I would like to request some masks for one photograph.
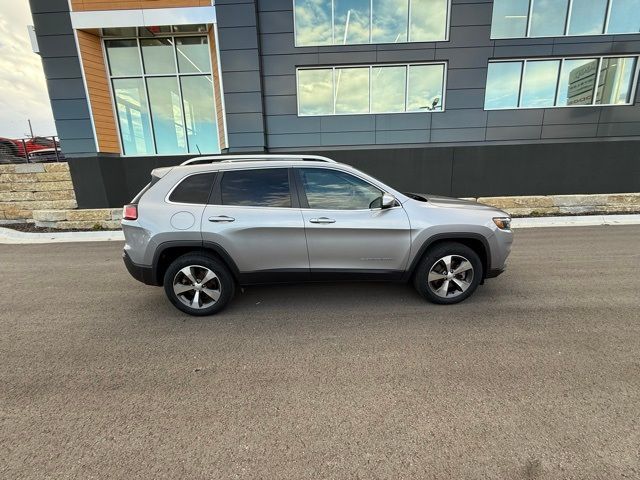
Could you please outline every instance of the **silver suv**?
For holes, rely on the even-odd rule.
[[[454,304],[468,298],[484,280],[502,273],[513,242],[509,216],[505,212],[477,203],[444,197],[400,192],[349,166],[321,157],[306,155],[205,156],[188,161],[180,166],[153,170],[151,181],[124,210],[122,225],[126,241],[123,255],[126,266],[133,277],[149,285],[163,286],[169,299],[178,309],[193,315],[217,314],[233,298],[236,287],[264,283],[343,280],[412,281],[420,294],[429,301],[439,304]]]

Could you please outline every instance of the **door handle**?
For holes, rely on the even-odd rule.
[[[319,217],[321,218],[316,218],[310,219],[310,223],[319,224],[331,224],[336,222],[335,220],[327,217]]]
[[[229,216],[223,215],[219,216],[213,216],[208,218],[209,222],[220,223],[226,223],[235,221],[235,218]]]

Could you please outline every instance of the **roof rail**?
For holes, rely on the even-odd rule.
[[[194,158],[181,163],[182,166],[209,163],[214,163],[218,162],[223,163],[250,162],[255,161],[290,161],[294,160],[305,161],[314,161],[330,163],[338,163],[333,160],[325,157],[313,155],[297,155],[285,154],[281,155],[273,154],[267,154],[259,155],[254,154],[250,155],[224,155]]]

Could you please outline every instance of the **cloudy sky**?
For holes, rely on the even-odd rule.
[[[32,23],[28,0],[0,0],[0,137],[20,138],[29,132],[27,120],[31,119],[35,135],[46,136],[56,134],[49,101],[40,57],[33,53],[27,29]]]

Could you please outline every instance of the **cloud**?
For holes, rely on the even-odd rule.
[[[28,133],[28,118],[32,121],[34,134],[42,136],[55,135],[56,132],[40,57],[32,51],[27,25],[33,24],[27,0],[4,1],[0,21],[0,137],[20,138]]]

